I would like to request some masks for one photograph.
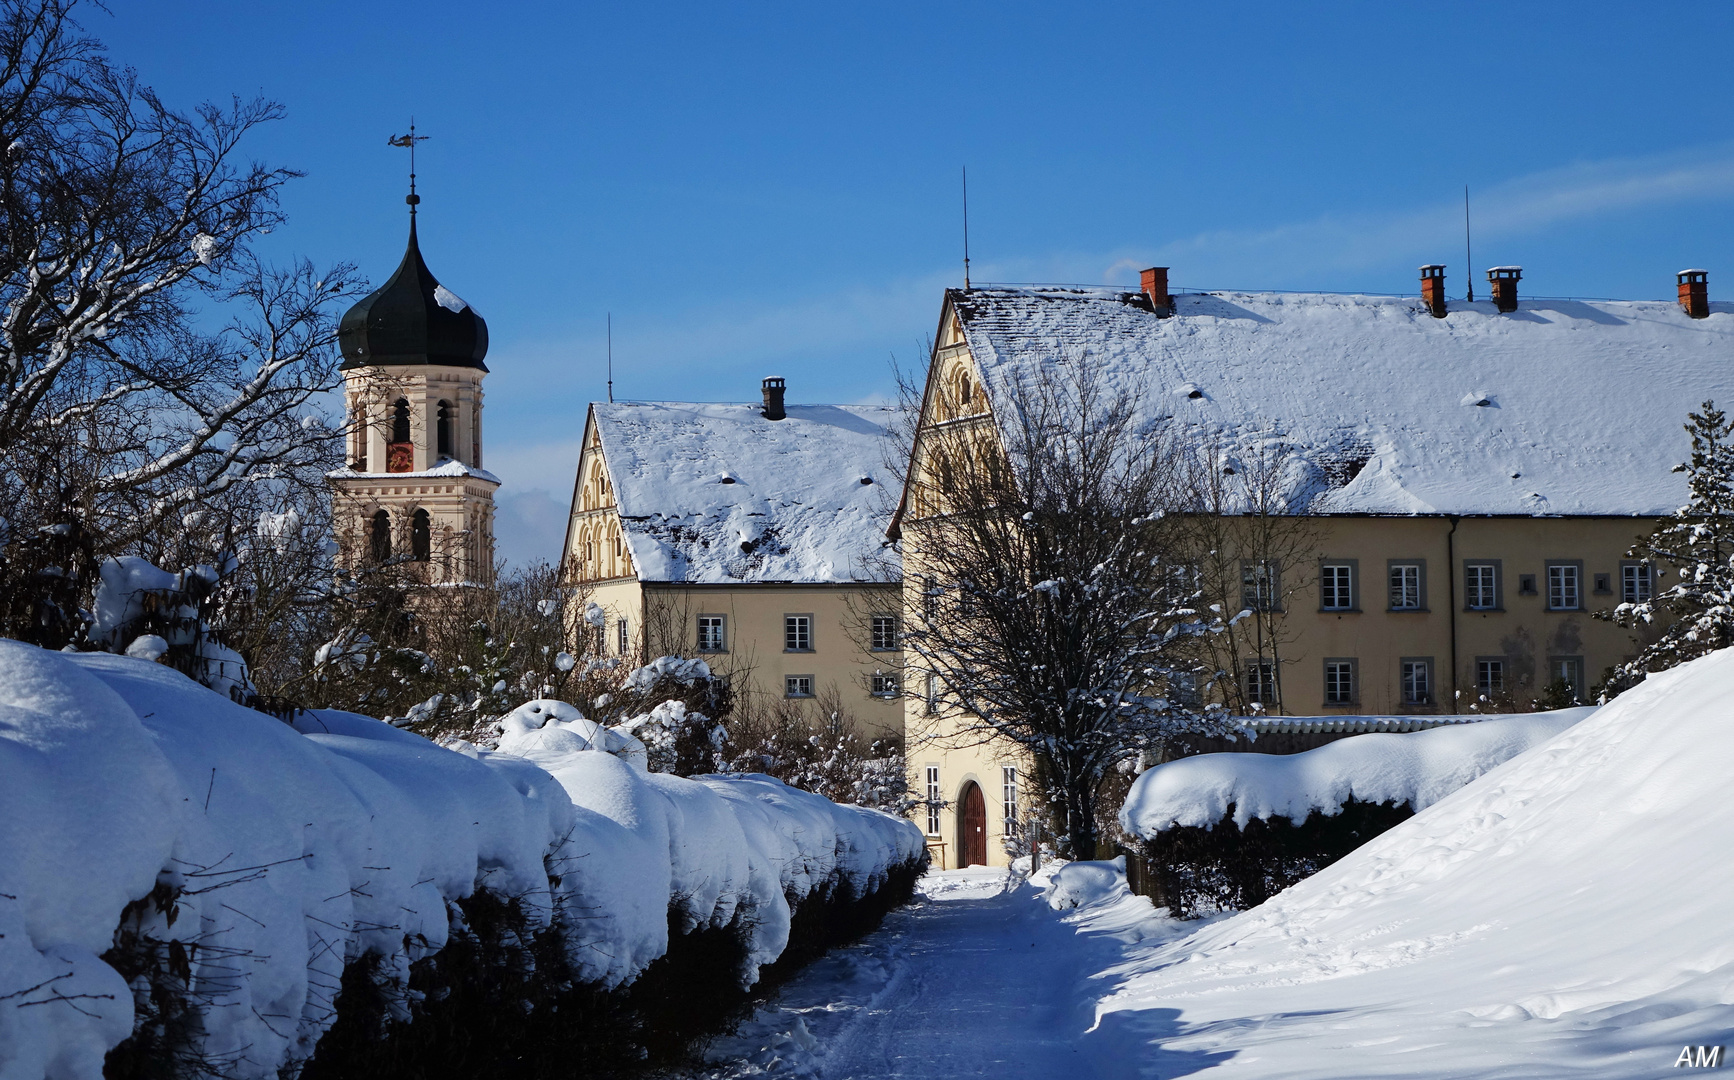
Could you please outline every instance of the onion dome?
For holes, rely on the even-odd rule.
[[[434,365],[488,370],[483,361],[489,344],[485,320],[432,275],[419,252],[415,223],[412,217],[407,251],[398,269],[384,285],[354,305],[342,318],[339,331],[344,371],[367,366]]]

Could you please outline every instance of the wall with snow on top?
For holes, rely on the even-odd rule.
[[[1136,779],[1120,812],[1120,823],[1129,833],[1148,838],[1173,827],[1212,827],[1233,811],[1233,822],[1242,829],[1250,820],[1284,816],[1298,827],[1313,811],[1335,816],[1346,802],[1407,804],[1419,812],[1502,763],[1594,714],[1594,706],[1549,712],[1508,716],[1414,732],[1358,734],[1299,754],[1216,753],[1178,759],[1149,769]]]
[[[689,926],[722,925],[749,911],[755,961],[773,960],[787,942],[789,898],[831,886],[867,892],[894,867],[920,858],[924,842],[914,824],[873,811],[835,805],[761,777],[684,779],[646,774],[617,734],[619,755],[592,748],[615,734],[555,709],[525,710],[506,741],[520,753],[446,749],[371,718],[338,712],[302,713],[293,729],[148,660],[104,654],[61,654],[0,640],[0,1077],[100,1077],[104,1054],[133,1030],[132,992],[99,957],[111,944],[123,907],[164,885],[177,896],[171,912],[146,912],[143,931],[189,951],[192,991],[203,1001],[201,1053],[234,1077],[269,1077],[307,1057],[334,1020],[334,998],[346,964],[372,951],[386,980],[402,985],[411,963],[445,946],[452,903],[483,887],[520,900],[531,927],[574,927],[562,940],[580,977],[610,987],[630,981],[668,948],[667,912],[675,903]]]

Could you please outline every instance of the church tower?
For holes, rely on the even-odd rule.
[[[383,286],[353,306],[342,318],[339,330],[348,424],[346,467],[332,473],[334,521],[345,567],[404,560],[428,583],[487,584],[493,577],[494,492],[500,481],[482,468],[482,382],[486,374],[487,329],[484,319],[434,277],[419,252],[412,178],[408,248],[398,269]]]

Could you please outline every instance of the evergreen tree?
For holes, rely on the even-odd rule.
[[[1612,669],[1604,697],[1641,681],[1648,673],[1668,669],[1734,643],[1734,422],[1707,400],[1699,412],[1691,413],[1686,427],[1692,446],[1690,461],[1674,469],[1689,474],[1689,501],[1628,552],[1628,557],[1649,563],[1656,582],[1649,599],[1622,603],[1602,617],[1633,629],[1662,625],[1661,638],[1644,648],[1636,658]],[[1670,584],[1667,569],[1676,571]]]

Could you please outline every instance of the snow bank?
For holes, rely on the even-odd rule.
[[[722,925],[749,909],[754,962],[773,960],[787,941],[789,899],[834,886],[867,892],[896,864],[919,858],[924,842],[913,824],[874,811],[837,806],[764,777],[687,779],[646,774],[631,758],[632,743],[553,702],[532,703],[513,713],[505,742],[514,752],[451,751],[373,719],[340,712],[303,713],[294,728],[231,701],[160,665],[121,655],[55,653],[0,640],[0,1077],[98,1077],[105,1052],[133,1030],[133,993],[101,959],[129,902],[151,895],[173,898],[140,914],[142,931],[189,957],[188,992],[202,1003],[202,1055],[224,1062],[224,1075],[262,1078],[308,1056],[334,1018],[333,1002],[345,964],[370,951],[381,957],[381,975],[401,987],[412,962],[444,947],[451,903],[484,887],[520,901],[533,929],[561,923],[571,961],[584,978],[612,986],[631,980],[666,949],[671,902],[694,924]]]
[[[1212,827],[1232,811],[1234,823],[1243,829],[1250,820],[1284,816],[1298,826],[1315,810],[1329,817],[1338,813],[1346,801],[1405,804],[1419,812],[1500,764],[1585,719],[1596,708],[1582,707],[1551,712],[1511,716],[1400,734],[1375,733],[1350,737],[1299,754],[1217,753],[1178,759],[1147,770],[1136,779],[1122,808],[1119,822],[1129,833],[1148,838],[1173,827]]]
[[[1109,861],[1084,861],[1059,864],[1047,878],[1042,898],[1053,910],[1088,907],[1108,900],[1115,900],[1131,894],[1127,883],[1125,856]]]
[[[1725,650],[1650,679],[1548,742],[1507,762],[1274,899],[1115,970],[1120,988],[1098,1006],[1103,1022],[1160,1044],[1163,1052],[1240,1077],[1641,1077],[1666,1073],[1685,1044],[1721,1044],[1734,1024],[1734,941],[1727,933],[1727,898],[1734,893],[1734,800],[1728,799],[1727,778],[1734,770],[1734,650]]]

